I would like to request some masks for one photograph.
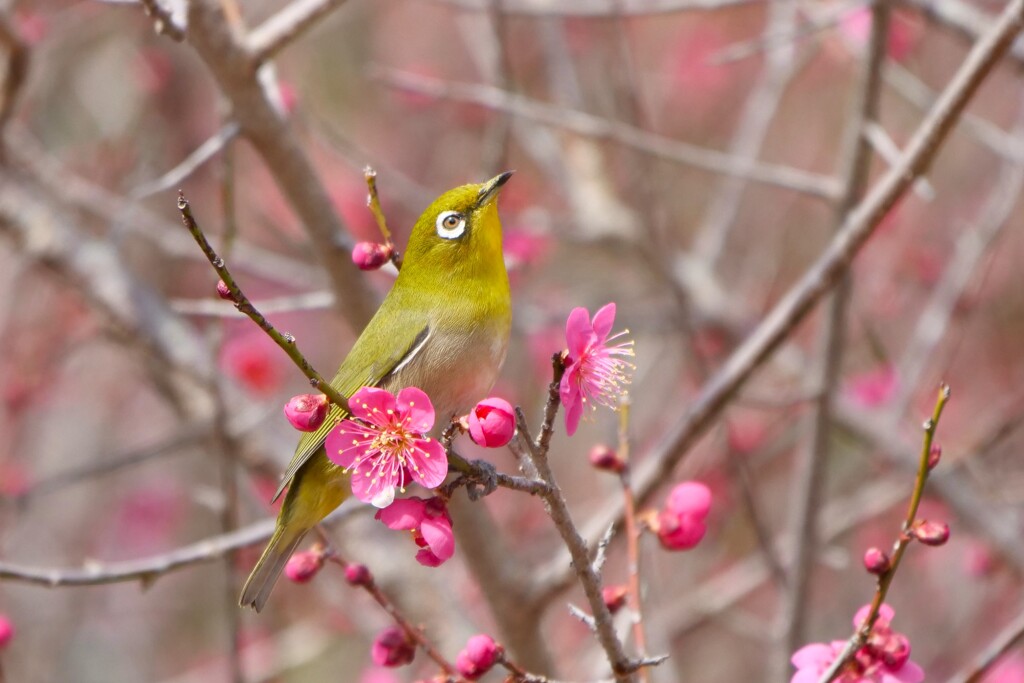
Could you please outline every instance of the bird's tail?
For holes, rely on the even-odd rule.
[[[290,557],[309,529],[292,524],[279,523],[266,548],[248,578],[243,588],[239,602],[241,607],[252,606],[258,613],[263,608]]]

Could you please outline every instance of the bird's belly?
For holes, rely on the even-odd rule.
[[[486,397],[497,378],[507,350],[507,335],[478,329],[466,334],[448,335],[429,339],[421,352],[387,383],[387,388],[393,391],[403,387],[417,386],[428,394],[435,409],[438,428],[443,428],[453,416],[464,414],[478,401]]]

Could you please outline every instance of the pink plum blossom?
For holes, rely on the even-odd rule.
[[[560,384],[560,397],[566,411],[565,419],[566,431],[570,436],[575,433],[586,404],[594,409],[596,403],[616,409],[621,397],[625,395],[625,386],[630,380],[630,373],[635,367],[628,361],[622,358],[634,356],[632,341],[608,344],[629,331],[624,331],[609,337],[616,313],[615,303],[610,303],[595,312],[592,323],[587,309],[580,307],[573,309],[568,318],[566,326],[567,356],[565,360],[566,368]]]
[[[327,398],[324,394],[303,394],[292,397],[284,407],[284,414],[291,425],[297,430],[307,432],[314,432],[321,426],[327,414],[329,406]]]
[[[983,676],[980,683],[1019,683],[1024,680],[1024,657],[1018,652],[1012,651],[1000,658],[998,662]]]
[[[514,411],[511,405],[502,398],[490,397],[479,402],[468,415],[469,434],[475,443],[490,448],[500,447],[509,443],[515,433],[516,428]]]
[[[425,500],[417,497],[412,497],[397,500],[387,507],[378,511],[375,516],[390,529],[412,531],[415,542],[421,548],[416,555],[417,562],[428,567],[436,567],[448,560],[454,555],[455,545],[451,519],[443,500],[436,497]]]
[[[246,334],[230,339],[224,344],[221,354],[221,363],[227,374],[237,380],[247,389],[255,394],[265,396],[275,392],[284,380],[284,373],[282,355],[277,347],[267,336],[261,333]]]
[[[839,683],[919,683],[924,680],[924,673],[920,666],[910,660],[910,644],[906,636],[892,630],[890,625],[895,613],[888,605],[883,604],[865,645],[844,665],[834,682]],[[833,641],[829,643],[812,643],[801,648],[792,655],[791,662],[797,669],[789,683],[816,683],[829,668],[846,646],[846,641]],[[870,604],[859,609],[853,620],[854,628],[859,629],[870,612]]]
[[[653,524],[653,530],[664,548],[668,550],[684,550],[693,548],[701,541],[706,532],[705,520],[709,512],[712,499],[710,489],[704,484],[694,481],[687,481],[676,485],[671,491],[664,507],[657,515]]]
[[[437,440],[424,435],[434,426],[435,412],[428,396],[415,386],[402,389],[396,397],[386,390],[363,386],[348,400],[352,418],[343,420],[327,437],[325,445],[329,459],[352,473],[352,492],[357,498],[383,509],[394,501],[396,488],[402,492],[410,479],[428,489],[438,487],[446,478],[448,466],[445,450]]]

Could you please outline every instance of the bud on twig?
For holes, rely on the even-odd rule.
[[[942,446],[937,444],[931,447],[928,458],[928,469],[931,470],[935,468],[940,462],[942,454]]]
[[[948,541],[950,534],[949,526],[943,522],[934,522],[926,520],[921,520],[914,523],[909,533],[920,542],[929,546],[939,546],[943,545]]]
[[[890,570],[890,559],[886,553],[876,547],[871,547],[864,553],[863,562],[866,570],[870,573],[876,575],[881,575]]]
[[[379,269],[389,261],[393,252],[392,245],[369,242],[359,242],[354,246],[351,256],[353,263],[362,270],[367,271]]]
[[[589,460],[592,466],[599,470],[607,471],[615,473],[620,473],[624,471],[626,463],[621,459],[616,451],[606,444],[597,444],[589,452]]]
[[[229,288],[223,279],[217,281],[216,290],[218,295],[221,299],[229,301],[234,301],[234,298]]]

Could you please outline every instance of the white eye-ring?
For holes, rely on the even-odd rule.
[[[446,211],[439,214],[436,220],[436,231],[439,236],[444,239],[455,239],[459,237],[465,232],[466,224],[465,218],[459,213],[455,211]]]

